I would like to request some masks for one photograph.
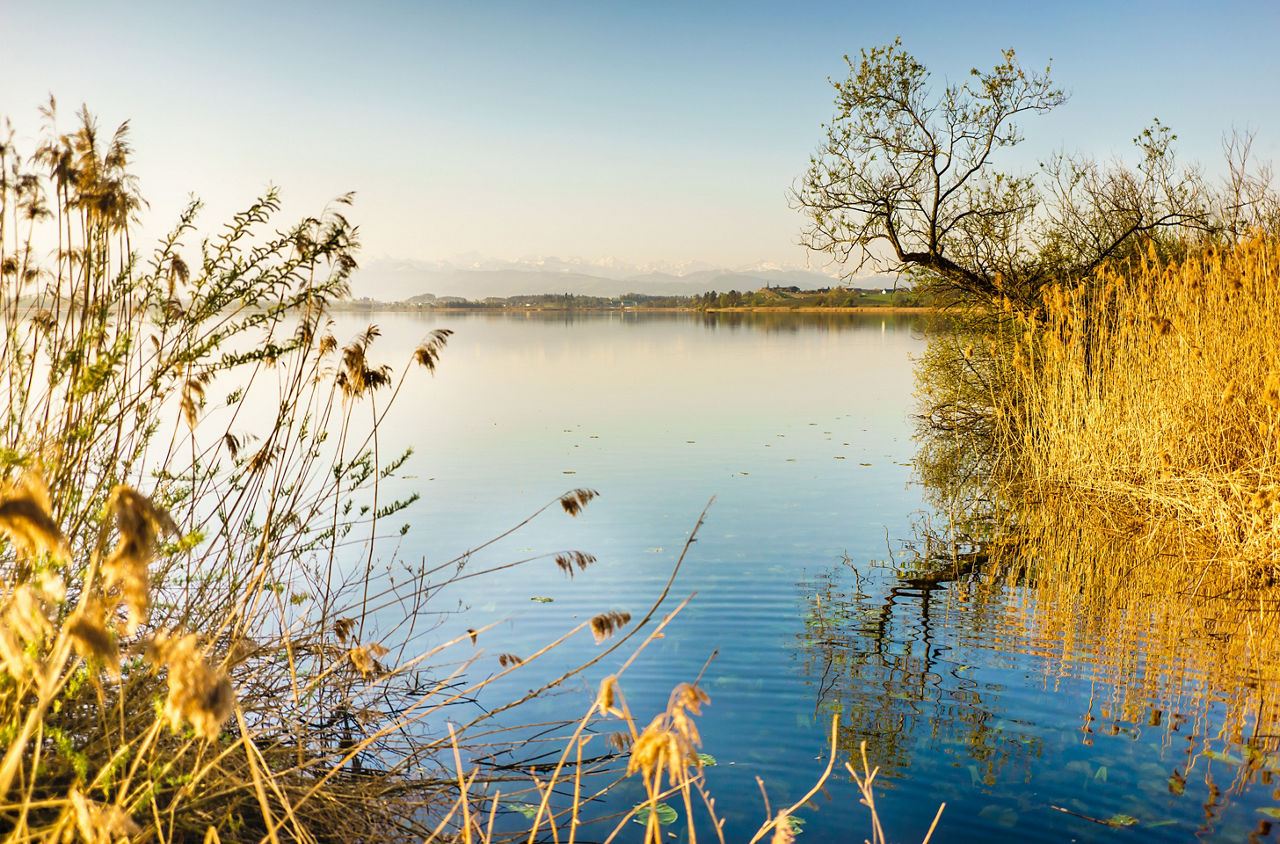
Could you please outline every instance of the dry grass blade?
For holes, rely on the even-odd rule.
[[[598,560],[593,555],[580,551],[571,551],[555,556],[555,562],[558,568],[572,578],[575,573],[575,566],[578,571],[583,571]]]
[[[631,619],[630,613],[623,611],[611,611],[594,616],[590,622],[591,630],[597,644],[612,636],[614,632],[629,623]]]
[[[577,517],[589,502],[600,494],[595,490],[583,488],[579,488],[569,491],[559,498],[563,510],[571,516]]]
[[[69,550],[61,530],[52,518],[48,489],[41,477],[28,472],[18,482],[0,487],[0,529],[13,545],[19,554],[30,559],[46,554],[65,556]]]

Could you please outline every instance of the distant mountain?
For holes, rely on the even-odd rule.
[[[377,258],[360,267],[352,276],[353,295],[386,302],[401,301],[425,294],[476,300],[491,296],[507,297],[545,293],[564,293],[612,298],[629,293],[663,296],[688,296],[711,290],[726,291],[733,289],[745,292],[769,285],[812,289],[836,286],[840,280],[827,274],[801,268],[762,267],[733,270],[688,264],[676,267],[651,268],[555,259],[539,259],[522,262],[469,262],[467,266]],[[873,288],[893,285],[893,279],[885,275],[853,280],[852,286]]]

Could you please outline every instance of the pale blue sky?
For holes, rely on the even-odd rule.
[[[355,189],[366,259],[383,256],[435,260],[469,252],[503,260],[542,254],[635,262],[697,260],[733,267],[762,261],[802,265],[806,255],[795,244],[802,220],[786,206],[785,190],[802,172],[833,109],[828,76],[845,76],[842,56],[900,37],[940,80],[994,64],[1002,47],[1013,46],[1026,66],[1041,67],[1052,57],[1055,80],[1071,92],[1071,100],[1054,114],[1025,123],[1027,141],[1011,165],[1024,168],[1059,147],[1104,157],[1128,153],[1130,139],[1156,115],[1178,133],[1183,154],[1217,170],[1221,135],[1235,126],[1257,130],[1256,153],[1280,162],[1280,3],[1124,2],[1041,3],[839,2],[784,3],[426,2],[96,2],[0,0],[5,31],[0,56],[0,113],[14,121],[20,143],[40,129],[36,108],[51,92],[57,96],[65,129],[82,101],[110,128],[130,118],[151,231],[166,227],[190,191],[209,201],[204,226],[210,229],[272,182],[282,187],[290,214],[312,213],[330,197]]]

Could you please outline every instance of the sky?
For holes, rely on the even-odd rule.
[[[55,95],[64,131],[83,102],[108,130],[129,119],[150,235],[167,229],[191,193],[206,201],[201,227],[209,232],[272,184],[281,187],[289,219],[318,212],[333,197],[355,190],[364,259],[519,260],[543,256],[634,264],[803,265],[811,259],[797,243],[803,220],[786,202],[833,113],[830,79],[848,75],[843,56],[898,38],[942,83],[997,64],[1001,48],[1013,47],[1026,67],[1051,69],[1071,99],[1054,113],[1023,122],[1026,142],[1003,162],[1021,171],[1057,150],[1132,159],[1131,139],[1156,116],[1178,134],[1180,155],[1219,172],[1223,132],[1251,129],[1258,158],[1280,161],[1280,3],[1124,2],[1033,3],[873,2],[706,3],[696,2],[362,2],[268,0],[197,3],[1,0],[0,115],[12,121],[18,146],[30,150],[42,126],[37,108]]]

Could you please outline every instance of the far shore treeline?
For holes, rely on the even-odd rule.
[[[739,310],[801,311],[821,310],[830,311],[940,307],[944,303],[935,292],[909,289],[838,287],[804,290],[794,286],[784,287],[765,287],[755,291],[710,291],[689,296],[630,293],[615,297],[605,297],[568,293],[547,293],[503,297],[493,296],[470,299],[454,296],[419,295],[406,300],[389,302],[367,297],[344,301],[338,305],[338,309],[377,311],[484,310],[677,310],[700,311]]]

